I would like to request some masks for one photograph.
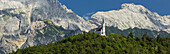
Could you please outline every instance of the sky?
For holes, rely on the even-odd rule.
[[[133,3],[137,5],[142,5],[146,8],[153,12],[157,12],[158,14],[162,16],[166,15],[170,15],[170,0],[57,0],[64,5],[66,5],[68,9],[70,9],[78,15],[82,17],[90,17],[90,16],[98,11],[105,11],[114,10],[118,10],[120,8],[121,4],[128,3]]]

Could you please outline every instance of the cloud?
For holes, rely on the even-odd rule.
[[[87,20],[86,21],[90,19],[91,15],[95,13],[96,12],[91,12],[89,13],[85,13],[87,14],[83,15],[83,19]]]

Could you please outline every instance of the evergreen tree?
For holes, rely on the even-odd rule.
[[[147,39],[146,38],[147,35],[145,33],[142,37],[142,39],[145,43]]]
[[[160,40],[160,35],[158,35],[156,39],[157,39],[157,42],[161,41]]]
[[[129,37],[133,38],[133,33],[131,31],[128,36],[129,39]]]
[[[154,53],[163,54],[169,54],[170,52],[170,47],[169,49],[170,43],[170,37],[163,38],[162,37],[160,42],[157,42],[157,39],[147,38],[145,33],[142,37],[136,37],[136,39],[132,38],[131,39],[132,35],[129,35],[130,38],[128,39],[122,35],[117,35],[119,34],[112,33],[105,37],[95,33],[87,32],[89,33],[84,32],[83,34],[76,35],[72,35],[62,40],[58,41],[54,43],[52,43],[45,45],[39,45],[31,47],[28,47],[24,49],[19,49],[15,52],[9,53],[12,54],[156,54]],[[85,36],[87,38],[82,38]],[[150,41],[151,40],[153,41]]]

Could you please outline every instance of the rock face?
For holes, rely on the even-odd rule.
[[[117,27],[122,30],[130,28],[134,28],[135,27],[143,29],[155,30],[159,31],[163,30],[161,31],[166,31],[170,33],[170,20],[169,16],[161,16],[154,12],[149,11],[149,10],[144,7],[140,5],[130,4],[124,3],[126,4],[122,4],[120,9],[118,10],[113,10],[105,12],[98,12],[91,16],[91,19],[88,21],[91,22],[93,24],[97,25],[101,25],[102,19],[104,16],[105,20],[106,26],[112,26]]]
[[[2,54],[3,52],[6,53],[12,52],[12,50],[16,50],[19,48],[24,48],[28,46],[31,46],[39,44],[47,44],[56,41],[60,40],[59,39],[53,35],[49,36],[54,38],[53,39],[53,41],[50,37],[49,39],[47,38],[40,37],[36,39],[35,37],[37,34],[36,30],[43,29],[41,28],[48,26],[42,20],[46,19],[50,19],[51,20],[53,24],[63,27],[64,29],[75,30],[87,31],[91,29],[91,27],[95,27],[97,26],[87,23],[89,22],[84,21],[84,19],[80,17],[73,12],[69,9],[66,9],[68,8],[57,1],[51,0],[0,0],[0,37],[0,53]],[[56,35],[60,36],[64,38],[65,34],[56,34]],[[34,40],[43,40],[38,43]],[[43,41],[44,38],[45,41]]]
[[[165,31],[170,32],[170,17],[168,16],[161,16],[156,13],[153,13],[148,10],[142,6],[141,5],[127,4],[123,4],[119,10],[114,10],[106,12],[98,12],[92,16],[90,20],[86,21],[82,18],[77,15],[72,11],[57,1],[51,0],[0,0],[0,48],[0,54],[12,52],[13,50],[15,51],[20,48],[21,49],[29,46],[33,46],[35,45],[52,43],[56,41],[60,40],[68,36],[69,35],[81,32],[82,31],[89,31],[90,29],[97,28],[97,26],[101,25],[102,17],[106,18],[105,19],[106,26],[113,26],[118,27],[118,28],[123,30],[124,29],[133,28],[135,27],[147,29],[160,31],[161,30]]]

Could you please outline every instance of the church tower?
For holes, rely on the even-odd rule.
[[[101,31],[101,35],[104,36],[106,36],[105,32],[105,28],[104,17],[103,18],[102,27]]]

